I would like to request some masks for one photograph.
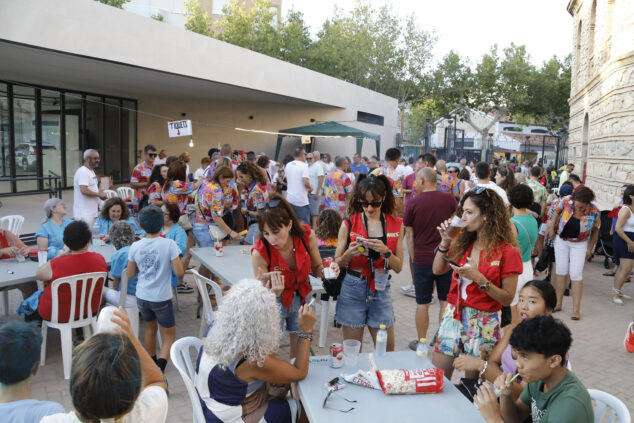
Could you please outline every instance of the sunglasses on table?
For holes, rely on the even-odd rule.
[[[371,205],[374,208],[378,208],[382,206],[383,200],[377,201],[371,201],[371,202],[361,200],[363,201],[359,201],[359,205],[360,204],[362,208],[366,208]]]
[[[257,210],[261,210],[267,207],[267,206],[270,208],[274,208],[278,207],[282,200],[278,199],[274,199],[267,202],[259,202],[257,205]]]

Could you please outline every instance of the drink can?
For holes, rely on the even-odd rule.
[[[215,249],[215,255],[218,257],[222,257],[223,255],[223,246],[222,242],[216,242],[214,243]]]
[[[330,347],[331,359],[330,363],[331,367],[336,368],[341,368],[343,365],[343,348],[342,344],[338,343],[333,343]]]

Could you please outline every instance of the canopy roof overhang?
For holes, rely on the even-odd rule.
[[[361,155],[363,139],[370,139],[375,140],[376,146],[377,156],[380,156],[380,135],[365,131],[333,121],[329,121],[306,126],[284,129],[278,131],[277,145],[276,147],[275,160],[278,160],[282,142],[284,137],[299,137],[303,136],[318,137],[339,137],[343,138],[348,137],[354,137],[356,140],[356,152]]]

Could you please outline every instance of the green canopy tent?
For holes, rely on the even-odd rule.
[[[278,160],[283,138],[286,136],[300,136],[323,137],[352,137],[356,138],[356,153],[361,154],[363,139],[366,138],[375,140],[376,144],[377,156],[380,156],[380,135],[364,131],[359,129],[344,125],[334,121],[329,121],[305,126],[280,130],[278,135],[275,156],[275,160]]]

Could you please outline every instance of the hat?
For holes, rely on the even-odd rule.
[[[446,168],[449,169],[450,167],[454,167],[455,168],[459,170],[457,171],[461,171],[462,169],[461,165],[455,162],[451,162],[446,164]]]
[[[573,191],[573,187],[571,185],[567,184],[563,185],[562,185],[558,192],[559,196],[562,197],[566,196],[571,195]]]
[[[45,214],[47,218],[50,218],[52,214],[52,208],[56,207],[58,204],[62,202],[62,199],[58,198],[49,198],[44,204],[44,208]]]

